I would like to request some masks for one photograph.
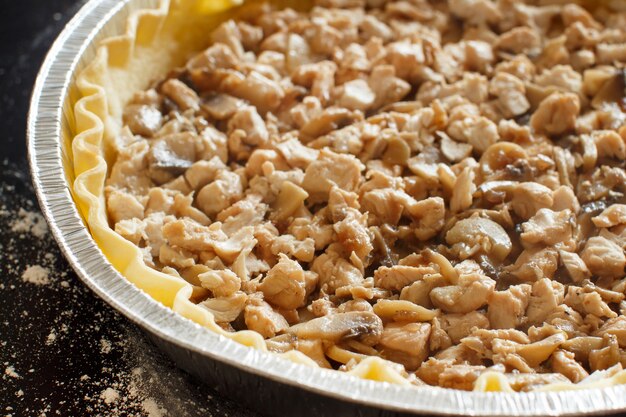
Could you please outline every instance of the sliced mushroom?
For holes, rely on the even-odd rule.
[[[303,339],[321,339],[336,343],[344,339],[349,339],[354,338],[369,346],[375,345],[379,340],[382,334],[383,326],[381,319],[375,314],[370,312],[357,312],[339,313],[321,317],[290,327],[287,332]]]
[[[384,319],[389,319],[400,322],[404,321],[417,322],[426,322],[431,320],[438,315],[438,311],[434,310],[430,310],[409,301],[401,300],[384,300],[380,299],[373,307],[375,314]]]
[[[466,259],[478,254],[484,254],[498,261],[503,261],[508,256],[512,249],[512,243],[504,228],[494,221],[480,217],[472,217],[457,222],[446,234],[446,242],[458,252],[461,259]]]
[[[616,69],[614,74],[604,81],[592,100],[590,105],[595,109],[600,109],[607,103],[615,103],[621,106],[626,106],[626,69]]]

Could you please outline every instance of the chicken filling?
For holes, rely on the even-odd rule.
[[[626,365],[626,111],[626,12],[596,6],[591,12],[572,2],[492,0],[318,0],[311,11],[277,10],[257,3],[212,31],[208,48],[134,98],[124,111],[124,128],[114,145],[118,154],[107,181],[106,196],[109,219],[116,232],[142,249],[147,266],[187,280],[193,287],[192,301],[211,312],[225,331],[252,330],[262,334],[270,351],[298,350],[325,368],[348,370],[372,354],[390,362],[414,383],[469,390],[485,370],[504,373],[515,390],[530,390],[545,383],[585,381],[596,370],[610,375]]]

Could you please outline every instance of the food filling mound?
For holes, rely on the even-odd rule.
[[[135,96],[124,111],[124,128],[114,144],[117,156],[106,185],[107,214],[116,232],[142,249],[147,266],[184,279],[193,286],[192,301],[211,312],[225,331],[252,330],[261,334],[272,352],[301,351],[322,367],[349,371],[368,355],[387,359],[414,383],[470,390],[483,371],[501,372],[515,390],[529,390],[548,383],[585,381],[595,370],[609,376],[626,366],[626,168],[626,13],[597,7],[592,11],[560,1],[466,0],[431,1],[318,0],[308,13],[256,4],[209,33],[210,47]]]

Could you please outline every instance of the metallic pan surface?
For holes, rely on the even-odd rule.
[[[74,175],[63,170],[69,160],[72,115],[71,108],[77,97],[73,86],[74,76],[94,54],[97,42],[105,37],[122,33],[128,15],[137,8],[155,7],[159,0],[91,0],[83,7],[58,38],[44,63],[34,89],[28,123],[28,147],[33,180],[43,212],[59,245],[85,284],[116,309],[148,332],[151,338],[183,368],[199,376],[229,396],[246,402],[252,408],[265,413],[286,415],[383,416],[403,414],[478,415],[578,415],[585,413],[607,414],[626,410],[626,386],[576,391],[524,393],[475,393],[427,387],[422,388],[404,387],[354,378],[338,372],[298,365],[270,354],[248,348],[213,333],[172,312],[126,281],[107,261],[94,242],[79,216],[70,192],[68,179]]]

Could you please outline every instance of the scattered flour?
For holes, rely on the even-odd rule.
[[[50,270],[39,265],[34,265],[32,266],[28,266],[22,275],[23,281],[31,283],[37,285],[48,285],[50,282],[49,274]]]
[[[13,366],[7,366],[5,370],[5,375],[10,377],[13,378],[21,378],[21,377],[15,370]]]
[[[48,228],[45,219],[40,213],[27,211],[22,208],[19,208],[18,217],[11,223],[11,231],[18,233],[30,233],[38,238],[44,238],[48,233]]]
[[[120,397],[119,392],[116,390],[110,387],[108,387],[102,392],[101,397],[104,400],[105,404],[112,404],[116,402]]]
[[[46,341],[46,345],[51,345],[56,341],[57,335],[54,329],[53,328],[47,337]]]
[[[142,403],[142,409],[146,412],[148,417],[163,417],[167,415],[167,411],[159,406],[154,399],[150,398],[146,398]]]
[[[112,347],[111,342],[105,339],[101,339],[100,342],[101,349],[100,350],[101,353],[106,354],[110,353]]]

